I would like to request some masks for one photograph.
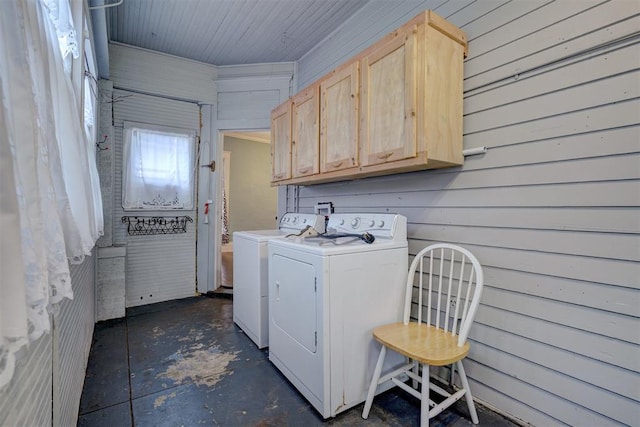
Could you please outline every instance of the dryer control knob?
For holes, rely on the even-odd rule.
[[[381,228],[385,225],[385,223],[382,219],[380,222],[379,220],[378,227]]]
[[[293,219],[292,223],[295,224],[298,222],[299,218],[300,217],[295,216]]]
[[[375,225],[375,221],[373,220],[372,219],[369,223],[369,227],[373,227]]]
[[[360,219],[358,216],[351,221],[351,225],[354,229],[358,227],[360,223]]]
[[[344,225],[345,222],[344,219],[341,219],[339,222],[340,225]]]

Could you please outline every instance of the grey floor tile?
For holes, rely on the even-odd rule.
[[[125,427],[133,425],[132,421],[129,400],[127,402],[105,408],[92,412],[81,415],[79,417],[77,425],[79,427]]]
[[[129,380],[126,329],[125,319],[97,323],[94,330],[94,336],[87,366],[86,374],[79,412],[82,414],[129,401]]]
[[[368,421],[361,418],[362,404],[348,410],[331,419],[324,420],[296,389],[268,360],[268,350],[260,350],[232,321],[232,299],[196,297],[127,310],[127,321],[120,326],[97,326],[83,396],[84,414],[78,420],[79,425],[101,425],[102,420],[112,417],[110,425],[127,425],[127,415],[132,416],[135,426],[304,426],[417,426],[419,419],[419,401],[398,388],[376,396]],[[115,400],[126,398],[128,403],[90,412],[93,408],[103,407],[107,399],[94,391],[105,387],[108,376],[105,372],[115,372],[120,385],[131,381],[133,415],[129,413],[128,388]],[[464,427],[472,425],[466,414],[466,403],[456,409],[445,411],[430,422],[431,426],[445,427]],[[478,407],[481,425],[514,427],[509,421],[482,407]],[[121,360],[127,350],[131,375],[123,379],[124,369],[115,369],[111,354]],[[128,343],[122,341],[123,334],[128,337]]]

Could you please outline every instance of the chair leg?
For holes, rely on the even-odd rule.
[[[453,362],[450,366],[450,374],[449,385],[452,387],[455,381],[455,370],[456,364],[454,363]]]
[[[378,384],[384,362],[386,355],[386,347],[382,345],[379,355],[377,363],[375,367],[372,379],[369,388],[362,415],[362,419],[367,419],[369,414]]]
[[[422,364],[422,384],[421,393],[420,426],[423,427],[429,427],[429,412],[430,408],[429,401],[430,381],[429,366],[430,365]]]
[[[458,369],[458,373],[463,387],[465,390],[465,398],[472,421],[475,425],[479,423],[479,421],[475,407],[475,406],[466,375],[465,371],[462,364],[462,361],[457,361],[456,365]]]
[[[412,370],[414,374],[415,374],[417,378],[420,374],[419,370],[420,364],[417,360],[413,360],[409,359],[409,361],[413,363],[413,368]],[[419,381],[413,378],[412,383],[412,387],[417,390],[418,390]]]

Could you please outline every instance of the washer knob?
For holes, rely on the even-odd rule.
[[[375,225],[375,221],[373,220],[372,219],[369,223],[369,227],[373,227]]]
[[[295,224],[298,222],[299,218],[300,217],[295,216],[293,219],[292,223]]]
[[[381,228],[385,225],[385,224],[384,220],[380,220],[378,224],[378,227]]]
[[[360,223],[360,218],[356,217],[351,221],[351,225],[354,229],[358,227]]]
[[[345,222],[344,219],[342,219],[339,221],[339,225],[344,225]]]

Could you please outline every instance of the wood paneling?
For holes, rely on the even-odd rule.
[[[27,426],[76,425],[80,399],[82,392],[89,350],[92,340],[94,321],[94,277],[95,265],[93,256],[86,256],[83,263],[70,266],[71,277],[74,294],[74,300],[63,300],[58,307],[59,311],[56,317],[50,316],[53,330],[26,346],[18,355],[14,376],[11,382],[0,391],[0,426]]]
[[[94,256],[87,256],[82,264],[70,266],[71,277],[74,295],[73,300],[63,300],[60,305],[60,315],[55,318],[54,340],[53,411],[54,420],[53,425],[63,426],[77,424],[79,405],[83,388],[88,358],[92,341],[95,319],[95,285],[96,261]]]
[[[310,50],[365,4],[368,0],[289,0],[211,1],[185,2],[181,0],[127,0],[122,5],[108,9],[110,40],[217,65],[250,64],[295,61]]]
[[[179,128],[199,133],[199,108],[196,104],[120,90],[115,90],[114,95],[119,101],[114,104],[115,149],[114,204],[114,244],[127,244],[125,305],[129,307],[193,296],[196,292],[195,264],[196,258],[196,210],[182,211],[123,211],[121,202],[122,182],[122,171],[123,127],[125,121],[130,121]],[[126,226],[120,220],[123,215],[136,216],[165,216],[186,215],[194,219],[194,223],[187,223],[187,233],[172,235],[128,236]],[[119,86],[117,79],[113,86]]]
[[[191,101],[216,102],[215,83],[217,75],[216,67],[206,64],[188,60],[147,50],[110,42],[109,46],[110,66],[110,76],[115,88],[132,90],[149,94],[161,95],[172,98]]]
[[[0,391],[0,425],[5,426],[21,425],[38,426],[52,425],[53,400],[52,391],[52,334],[45,334],[39,339],[29,345],[28,350],[18,362],[11,383]]]

